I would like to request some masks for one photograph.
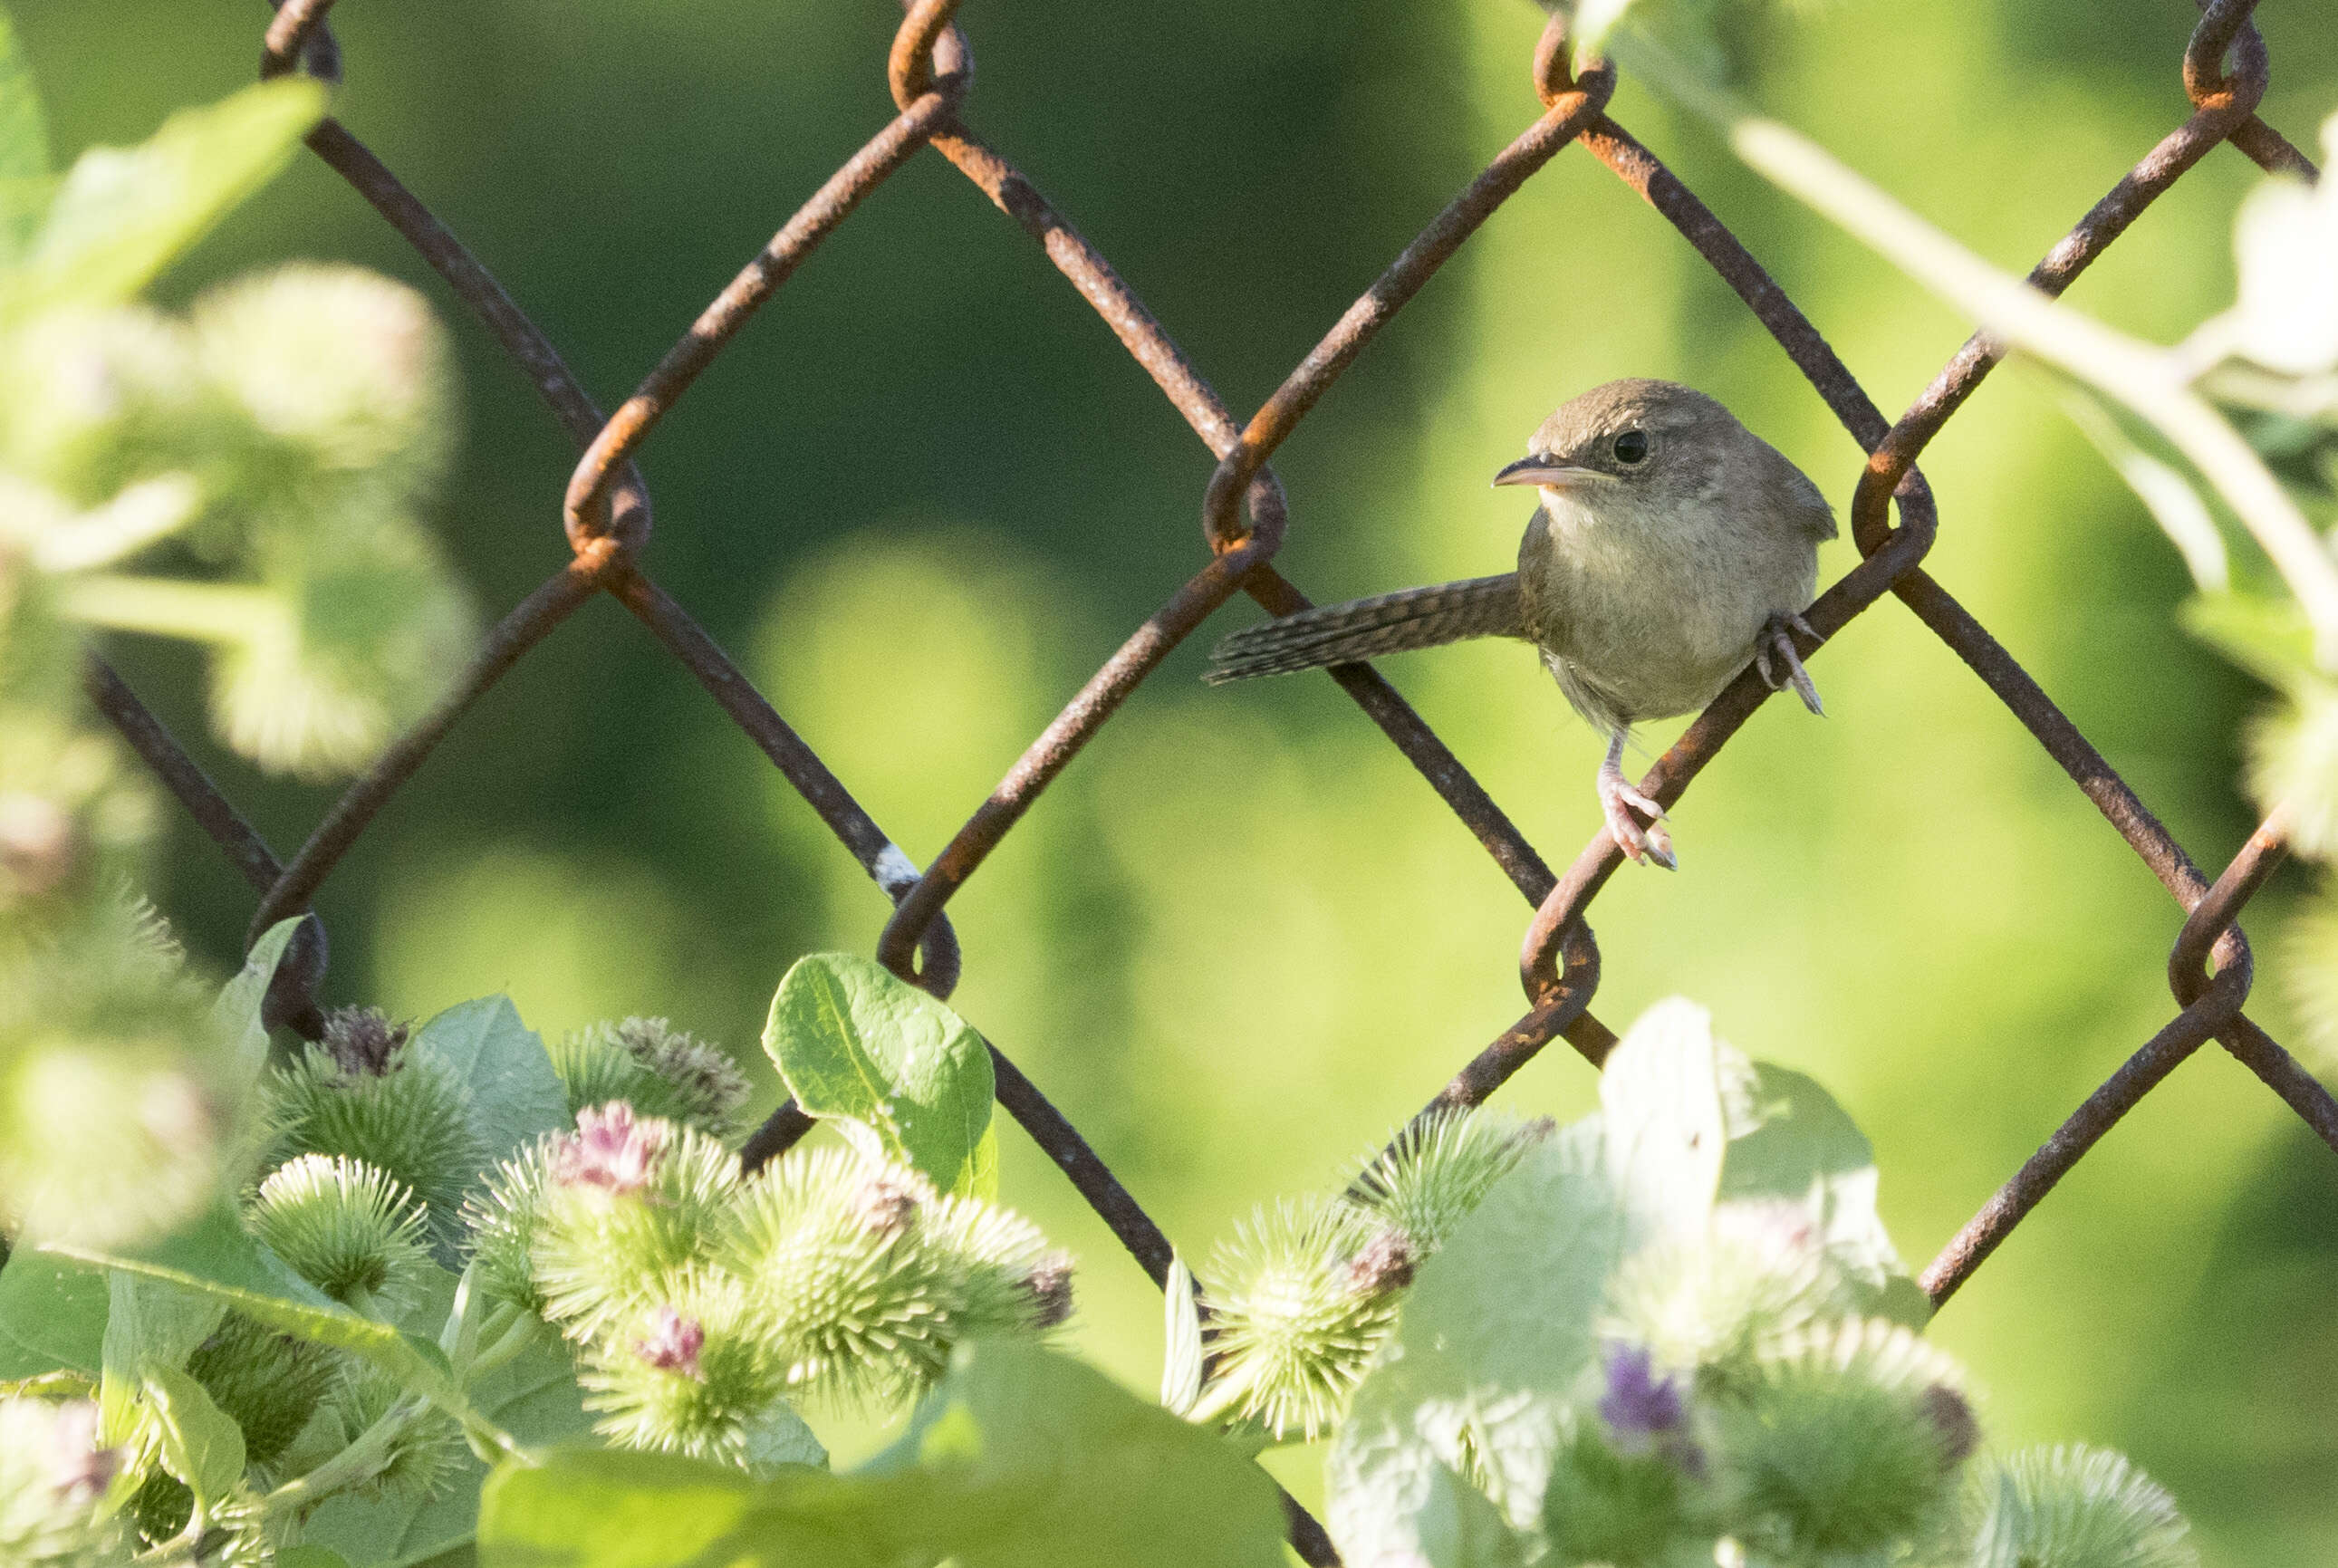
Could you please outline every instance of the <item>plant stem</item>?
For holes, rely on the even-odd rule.
[[[284,607],[280,596],[258,586],[113,574],[93,573],[67,580],[59,588],[63,613],[73,619],[104,628],[217,643],[240,643],[284,621]]]
[[[368,1478],[385,1465],[390,1446],[423,1405],[418,1399],[401,1399],[342,1451],[302,1476],[280,1485],[263,1498],[260,1506],[262,1516],[309,1507],[339,1490]]]
[[[502,1367],[525,1351],[535,1340],[542,1323],[534,1315],[516,1308],[506,1308],[518,1313],[518,1320],[508,1327],[470,1362],[464,1373],[467,1380],[475,1380]]]

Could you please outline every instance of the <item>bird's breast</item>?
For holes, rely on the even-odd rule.
[[[1815,586],[1815,544],[1800,531],[1751,528],[1726,505],[1703,501],[1654,512],[1629,495],[1603,490],[1585,501],[1547,492],[1520,548],[1520,584],[1528,628],[1547,656],[1571,667],[1605,692],[1627,720],[1667,717],[1702,708],[1753,656],[1756,635],[1772,614],[1806,608]]]

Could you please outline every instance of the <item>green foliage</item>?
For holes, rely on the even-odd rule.
[[[220,220],[284,166],[302,135],[322,113],[323,93],[314,83],[289,79],[248,88],[215,105],[173,114],[147,143],[133,149],[93,149],[78,161],[59,186],[40,229],[0,288],[0,317],[20,320],[36,311],[71,305],[112,305],[130,299]]]
[[[987,1046],[972,1027],[939,1002],[871,961],[848,954],[819,954],[801,959],[789,970],[772,1000],[763,1045],[801,1107],[813,1116],[834,1119],[867,1157],[908,1164],[921,1171],[942,1191],[988,1198],[996,1195],[996,1145],[989,1131],[995,1084]]]
[[[968,1568],[1065,1568],[1098,1563],[1272,1568],[1282,1562],[1282,1519],[1272,1485],[1238,1448],[1144,1404],[1080,1364],[1027,1344],[986,1340],[963,1348],[903,1441],[860,1473],[840,1476],[792,1468],[759,1482],[722,1468],[661,1455],[556,1450],[538,1466],[506,1465],[493,1479],[482,1505],[482,1568],[641,1568],[708,1561],[746,1565],[821,1564],[828,1568],[954,1561]]]
[[[1236,1410],[1310,1436],[1355,1386],[1327,1463],[1331,1530],[1347,1558],[1474,1568],[1533,1562],[1675,1568],[1714,1561],[1827,1566],[1958,1560],[1981,1526],[1959,1503],[1961,1471],[1980,1436],[1960,1368],[1913,1332],[1926,1316],[1876,1216],[1872,1150],[1837,1104],[1808,1077],[1753,1063],[1715,1037],[1704,1009],[1674,999],[1646,1012],[1605,1063],[1601,1112],[1558,1133],[1495,1139],[1457,1122],[1414,1146],[1508,1149],[1513,1168],[1487,1184],[1468,1157],[1421,1163],[1425,1202],[1449,1224],[1444,1245],[1388,1277],[1369,1333],[1360,1328],[1353,1269],[1368,1249],[1337,1229],[1376,1212],[1348,1201],[1286,1206],[1216,1259],[1220,1373],[1190,1410],[1200,1422]],[[1439,1177],[1452,1180],[1469,1200],[1438,1201]]]

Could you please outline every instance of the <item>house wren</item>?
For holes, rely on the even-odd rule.
[[[1774,691],[1790,683],[1813,714],[1824,712],[1790,633],[1814,634],[1800,615],[1814,597],[1817,544],[1837,532],[1830,507],[1813,482],[1712,398],[1675,382],[1634,378],[1604,384],[1562,405],[1533,434],[1526,456],[1494,475],[1495,485],[1535,485],[1541,499],[1525,531],[1516,573],[1410,590],[1303,611],[1229,636],[1217,644],[1205,680],[1212,683],[1341,664],[1482,636],[1531,641],[1573,708],[1610,738],[1596,785],[1609,834],[1628,857],[1674,868],[1677,862],[1657,804],[1624,778],[1620,761],[1632,724],[1700,710],[1751,662]]]

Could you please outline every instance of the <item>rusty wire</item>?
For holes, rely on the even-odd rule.
[[[1309,603],[1273,564],[1290,518],[1270,457],[1375,336],[1495,210],[1568,144],[1581,144],[1663,215],[1734,290],[1869,456],[1850,510],[1862,561],[1810,607],[1806,657],[1886,593],[1896,596],[1970,667],[2064,769],[2187,913],[2167,965],[2176,1015],[2087,1099],[1920,1276],[1933,1302],[1944,1302],[2098,1139],[2190,1054],[2214,1037],[2338,1149],[2338,1102],[2243,1012],[2254,968],[2237,916],[2284,857],[2285,828],[2276,812],[2212,883],[2008,651],[1922,569],[1939,519],[1917,458],[2005,354],[1986,334],[1970,338],[1896,423],[1886,420],[1809,320],[1715,215],[1606,112],[1615,77],[1603,63],[1572,73],[1564,18],[1553,17],[1535,50],[1531,78],[1546,111],[1410,244],[1245,425],[1238,422],[1122,278],[1020,172],[968,125],[974,55],[956,20],[960,0],[909,0],[885,65],[898,114],[831,176],[701,315],[613,416],[604,416],[543,334],[490,273],[344,125],[326,118],[308,143],[415,247],[527,376],[581,451],[559,508],[572,557],[500,621],[447,698],[346,791],[289,863],[281,862],[112,669],[91,658],[88,693],[260,894],[250,933],[309,909],[319,886],[475,700],[597,591],[613,594],[693,674],[896,904],[877,948],[890,969],[943,998],[956,986],[961,955],[944,906],[1160,660],[1238,591],[1281,615]],[[715,642],[643,568],[652,506],[633,456],[695,378],[872,190],[929,145],[1036,240],[1217,459],[1200,505],[1208,561],[1091,676],[921,874]],[[1519,964],[1529,1010],[1452,1077],[1429,1107],[1479,1104],[1553,1039],[1564,1037],[1596,1066],[1617,1038],[1588,1011],[1601,966],[1586,911],[1623,857],[1604,828],[1558,876],[1408,703],[1368,664],[1328,672],[1415,766],[1534,907]],[[2058,295],[2163,192],[2222,142],[2269,170],[2316,177],[2313,164],[2256,116],[2270,69],[2251,0],[2207,0],[2181,64],[2193,113],[2117,183],[2029,274],[2035,287]],[[994,1044],[998,1097],[1157,1283],[1166,1279],[1171,1243],[1075,1128]],[[1770,692],[1749,669],[1649,770],[1641,787],[1669,808]],[[260,70],[339,81],[343,61],[326,20],[333,0],[275,0]],[[314,1038],[327,950],[322,925],[310,913],[270,995],[270,1019]],[[752,1170],[793,1144],[812,1123],[790,1102],[749,1138],[742,1157]],[[1338,1562],[1320,1525],[1285,1494],[1292,1543],[1311,1564]]]

